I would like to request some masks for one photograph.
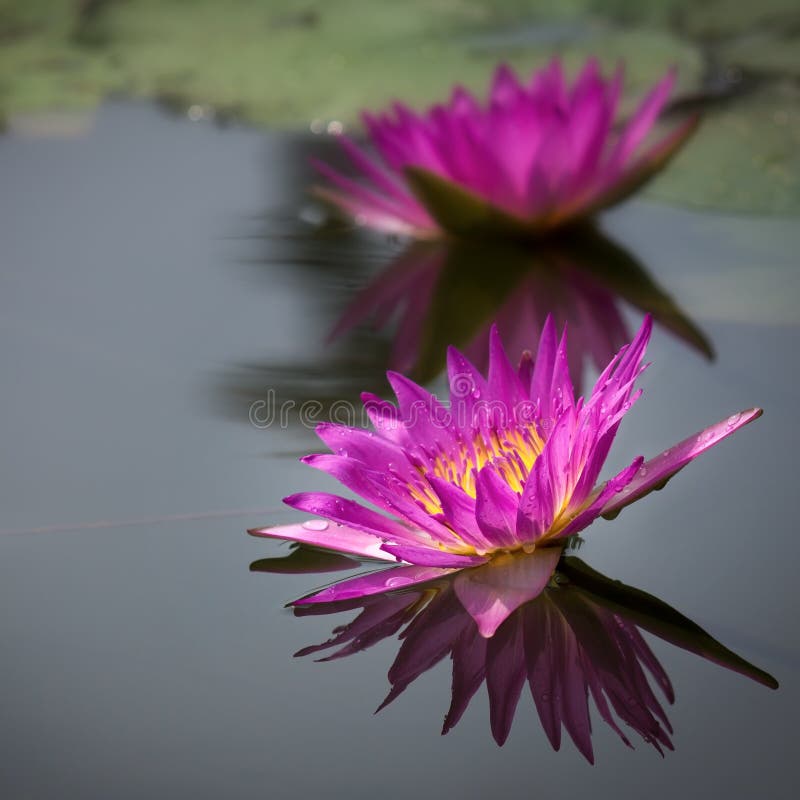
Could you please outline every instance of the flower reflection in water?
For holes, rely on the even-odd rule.
[[[778,681],[724,647],[696,624],[653,596],[603,576],[572,554],[561,558],[552,576],[551,549],[515,555],[400,591],[294,608],[297,616],[322,615],[359,610],[353,622],[336,627],[332,639],[300,650],[298,656],[329,652],[321,658],[322,662],[351,655],[397,634],[401,645],[387,676],[392,687],[379,709],[396,699],[413,681],[448,656],[452,661],[452,698],[441,733],[447,733],[461,718],[474,695],[485,682],[489,700],[491,732],[498,744],[504,744],[527,682],[543,728],[554,750],[560,749],[563,728],[586,759],[593,763],[590,697],[599,716],[630,747],[626,727],[662,753],[672,748],[672,729],[658,694],[671,704],[675,696],[668,676],[642,635],[643,631],[774,689]],[[481,635],[475,611],[497,605],[515,608],[491,637]],[[305,551],[308,570],[342,567],[316,561],[330,556],[300,546],[289,559]],[[251,568],[266,572],[283,571],[281,558],[258,561]]]
[[[490,241],[413,243],[356,296],[333,328],[332,340],[368,323],[379,329],[396,320],[389,367],[425,383],[443,370],[447,345],[456,345],[481,370],[488,366],[488,328],[495,320],[511,361],[517,361],[525,350],[534,349],[548,315],[552,316],[558,328],[569,327],[568,356],[573,384],[580,390],[581,378],[589,361],[600,372],[631,336],[622,316],[623,303],[653,317],[655,322],[710,359],[714,355],[709,340],[631,254],[587,224],[562,236],[552,236],[532,247],[522,243]]]

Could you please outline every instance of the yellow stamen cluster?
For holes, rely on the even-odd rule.
[[[461,441],[455,451],[436,453],[432,465],[419,465],[418,469],[422,479],[419,484],[410,487],[415,498],[420,500],[429,513],[436,514],[442,510],[438,499],[424,478],[430,474],[459,487],[471,497],[476,498],[476,474],[488,463],[513,491],[521,493],[527,478],[544,445],[543,441],[533,425],[524,427],[513,427],[500,431],[492,429],[485,432],[477,431],[471,441]]]

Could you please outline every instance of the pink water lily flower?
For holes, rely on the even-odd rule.
[[[631,343],[621,349],[598,378],[588,399],[575,399],[567,361],[566,332],[559,341],[551,318],[545,324],[535,360],[525,356],[516,371],[509,363],[496,328],[491,329],[489,374],[484,378],[462,354],[451,348],[448,354],[449,406],[399,373],[388,373],[398,406],[368,394],[362,396],[375,431],[325,423],[316,432],[333,453],[307,456],[303,461],[331,475],[384,514],[344,497],[324,492],[305,492],[285,498],[287,505],[318,517],[303,523],[250,531],[255,535],[292,540],[366,558],[408,565],[350,578],[297,602],[306,604],[361,596],[423,582],[448,572],[485,564],[510,553],[554,546],[552,557],[536,562],[555,564],[563,543],[602,516],[610,516],[667,481],[694,458],[761,414],[760,408],[737,413],[645,462],[641,455],[607,481],[598,481],[621,420],[641,393],[633,384],[645,368],[642,362],[653,322],[648,315]],[[488,637],[510,611],[499,606],[481,623],[482,610],[465,604]]]
[[[538,235],[619,202],[640,187],[665,165],[697,126],[696,116],[678,123],[660,137],[651,135],[672,91],[676,76],[672,70],[650,91],[627,120],[618,118],[624,71],[620,67],[609,80],[602,75],[595,59],[590,59],[571,86],[558,59],[523,83],[506,64],[497,68],[485,105],[464,88],[456,86],[449,101],[418,114],[399,102],[380,114],[362,114],[374,156],[343,135],[341,144],[360,176],[353,180],[324,163],[316,162],[318,170],[331,183],[318,194],[365,225],[386,231],[422,237],[434,236],[444,231],[461,234],[480,233]]]

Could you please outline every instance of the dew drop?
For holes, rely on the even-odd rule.
[[[303,523],[302,526],[304,528],[311,531],[324,531],[328,529],[329,525],[328,521],[316,519],[318,520],[309,520]]]
[[[647,475],[648,471],[647,467],[643,466],[639,469],[638,473],[640,477],[644,477]]]
[[[399,577],[391,577],[386,580],[386,584],[385,584],[387,588],[395,588],[400,587],[406,585],[407,581],[405,578]]]
[[[726,427],[729,429],[733,427],[741,418],[741,413],[737,413],[732,415],[727,419],[726,423]]]

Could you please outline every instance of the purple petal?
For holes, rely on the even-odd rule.
[[[410,487],[393,477],[390,473],[367,469],[361,462],[343,456],[327,455],[313,455],[302,458],[303,462],[334,477],[347,487],[369,502],[408,521],[413,529],[424,532],[437,541],[459,546],[464,543],[448,528],[439,522],[420,506],[417,500],[412,496]],[[425,537],[413,530],[406,533],[405,539],[415,544]]]
[[[418,473],[410,463],[405,450],[395,442],[366,430],[330,423],[320,423],[315,430],[320,439],[336,454],[360,461],[369,469],[381,471],[390,466],[393,473],[400,479],[406,482],[410,482],[418,478]]]
[[[638,457],[627,467],[606,483],[592,503],[571,520],[554,538],[562,539],[579,532],[592,523],[603,511],[607,503],[614,498],[620,495],[631,482],[643,463],[643,457]]]
[[[487,392],[487,384],[485,379],[470,361],[454,347],[449,347],[447,353],[447,365],[450,394],[450,408],[453,422],[457,430],[468,436],[473,436],[473,424],[475,420],[475,404],[481,397],[485,397]]]
[[[733,415],[688,438],[645,463],[622,493],[609,498],[600,512],[604,515],[613,514],[651,491],[662,487],[664,483],[696,457],[712,447],[745,425],[761,416],[762,412],[761,408],[753,408]]]
[[[625,162],[648,133],[657,119],[672,90],[677,75],[673,69],[652,89],[642,102],[625,128],[609,160],[608,169],[613,171]]]
[[[515,616],[508,621],[488,643],[486,657],[486,681],[490,706],[490,722],[493,735],[498,745],[502,746],[507,738],[525,681],[527,671],[524,650],[523,627],[521,617]]]
[[[455,579],[454,587],[460,601],[475,621],[482,636],[491,637],[504,620],[516,609],[542,592],[550,579],[561,555],[561,547],[544,547],[536,549],[532,554],[517,554],[500,557],[481,567],[461,572]]]
[[[558,651],[564,637],[562,619],[545,594],[539,601],[526,607],[524,614],[524,645],[529,685],[543,729],[554,750],[559,751],[561,743],[561,721],[558,704],[550,700],[560,693],[558,658]]]
[[[452,675],[452,700],[443,724],[442,734],[445,734],[457,724],[472,698],[484,681],[486,670],[485,663],[488,640],[480,634],[470,617],[471,624],[461,632],[452,649],[453,670]]]
[[[414,203],[413,199],[391,176],[381,169],[348,137],[340,134],[338,141],[356,167],[380,189],[405,204],[410,204]]]
[[[350,527],[330,523],[326,520],[316,519],[304,523],[261,529],[253,529],[248,531],[252,536],[281,539],[299,542],[343,553],[389,561],[386,553],[381,550],[382,541],[378,537]]]
[[[439,401],[435,396],[401,374],[391,371],[387,373],[387,378],[398,399],[398,404],[406,427],[414,441],[430,446],[435,445],[444,450],[451,448],[454,443],[451,431],[451,413]]]
[[[389,636],[393,635],[413,611],[416,598],[407,592],[376,597],[374,603],[365,606],[360,614],[350,623],[334,630],[334,636],[323,643],[305,647],[295,653],[295,657],[301,657],[342,645],[350,644],[323,660],[330,660],[364,649]]]
[[[516,518],[519,499],[513,491],[497,474],[491,465],[486,465],[478,474],[476,481],[475,517],[484,536],[497,548],[512,547],[518,543],[516,535]]]
[[[454,569],[412,565],[388,568],[360,575],[341,581],[291,603],[292,607],[312,604],[333,602],[378,594],[389,591],[405,589],[411,586],[441,578],[455,571]]]
[[[505,407],[505,419],[500,422],[509,425],[513,420],[513,411],[519,404],[528,399],[528,395],[524,391],[516,370],[512,367],[503,345],[497,325],[492,324],[489,335],[489,360],[488,383],[491,393],[491,399],[500,401]]]
[[[460,568],[477,566],[486,562],[488,557],[483,556],[463,555],[447,552],[436,548],[403,544],[382,544],[382,550],[393,555],[404,562],[422,566],[449,567]]]
[[[526,481],[519,503],[517,518],[517,536],[522,542],[530,541],[534,542],[548,534],[566,498],[567,485],[566,481],[570,458],[569,442],[573,434],[573,415],[568,411],[559,418],[541,453],[535,461]]]
[[[410,203],[404,203],[388,198],[384,195],[345,176],[325,163],[314,159],[312,163],[315,169],[337,187],[348,197],[367,208],[376,210],[389,217],[395,217],[413,226],[420,222],[419,214]]]
[[[428,476],[428,481],[440,499],[443,517],[447,524],[464,542],[480,551],[493,549],[493,542],[484,536],[476,519],[476,507],[475,500],[459,487],[445,480],[432,476]]]
[[[403,642],[388,674],[392,687],[391,691],[379,707],[378,711],[393,701],[413,681],[436,664],[450,652],[454,644],[463,632],[474,625],[448,587],[433,598],[425,609],[413,620],[401,635]]]
[[[425,233],[426,228],[419,228],[407,220],[403,219],[394,212],[388,212],[376,207],[369,201],[365,199],[358,199],[347,194],[324,187],[313,187],[313,194],[320,199],[344,212],[349,216],[376,230],[399,235],[418,236],[422,237]]]
[[[405,425],[398,408],[393,404],[371,393],[365,392],[360,396],[372,424],[379,433],[386,438],[397,443],[403,443],[406,439]]]
[[[283,502],[295,509],[320,516],[337,524],[353,528],[383,539],[418,541],[418,536],[396,520],[386,517],[349,499],[322,492],[304,492],[285,497]]]

